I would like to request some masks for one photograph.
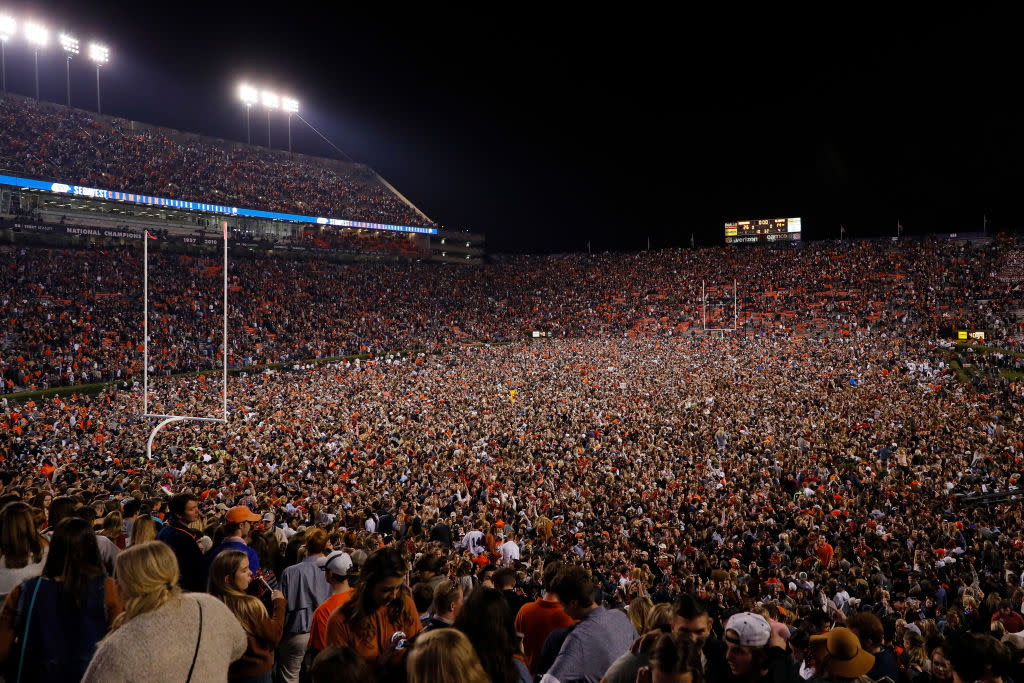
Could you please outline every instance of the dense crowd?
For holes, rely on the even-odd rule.
[[[408,349],[431,349],[475,341],[510,341],[533,329],[562,337],[630,334],[664,336],[686,334],[708,322],[709,328],[738,325],[744,333],[850,336],[866,333],[900,334],[908,327],[933,337],[946,327],[985,329],[1011,348],[1024,338],[1015,319],[1020,295],[995,275],[1016,249],[1005,239],[974,247],[941,239],[899,242],[810,243],[790,248],[671,250],[633,254],[526,256],[488,266],[460,267],[429,263],[334,263],[307,261],[236,259],[230,265],[229,364],[236,366]],[[137,376],[141,372],[142,268],[138,252],[129,248],[61,250],[0,246],[7,267],[0,269],[5,334],[0,344],[0,375],[8,392]],[[222,273],[217,259],[151,254],[150,277],[151,372],[158,375],[220,366]],[[732,282],[738,282],[734,320]],[[706,306],[702,306],[702,282],[706,288]]]
[[[914,681],[997,680],[1021,675],[1024,538],[1019,487],[1023,448],[1019,393],[1005,381],[982,393],[956,379],[944,349],[920,326],[897,327],[853,335],[673,336],[594,335],[263,372],[231,379],[228,424],[172,427],[156,437],[153,461],[142,457],[151,422],[142,419],[138,389],[9,405],[4,415],[0,578],[10,593],[0,620],[0,642],[16,638],[27,591],[49,576],[47,604],[62,604],[60,586],[73,584],[90,597],[61,622],[41,611],[28,652],[89,680],[127,680],[128,672],[195,671],[202,680],[277,680],[544,681],[605,680],[772,681],[879,679]],[[152,412],[208,415],[218,403],[217,382],[200,377],[162,380],[153,387]],[[77,642],[78,658],[54,656],[50,629],[88,619],[91,642]],[[86,546],[95,537],[94,568],[87,577],[62,575],[68,536]],[[53,532],[49,549],[16,539]],[[196,613],[212,625],[196,635]]]
[[[6,94],[0,99],[0,167],[14,174],[89,187],[278,212],[410,226],[433,225],[379,181],[371,169],[358,165],[293,156],[284,152],[200,138],[177,139],[158,130],[136,129],[128,120],[96,118],[89,112]]]

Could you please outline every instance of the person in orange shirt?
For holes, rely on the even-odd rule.
[[[349,577],[353,566],[353,562],[350,555],[342,551],[334,551],[324,559],[323,568],[327,582],[331,587],[331,594],[329,598],[319,605],[313,614],[309,642],[307,649],[307,657],[312,650],[312,657],[325,648],[325,640],[329,618],[337,608],[341,606],[351,595],[352,590],[349,584]]]
[[[405,651],[405,641],[418,634],[422,627],[417,610],[407,583],[408,565],[398,550],[386,547],[376,551],[367,558],[351,595],[329,618],[324,645],[330,647],[344,645],[354,650],[379,674],[401,665],[401,658]]]
[[[532,602],[525,604],[519,611],[515,619],[514,625],[516,632],[524,634],[522,643],[527,666],[532,676],[536,676],[538,660],[545,641],[551,632],[571,625],[574,621],[565,611],[558,597],[551,589],[551,585],[558,571],[563,565],[559,562],[551,562],[545,565],[542,578],[542,586],[545,592],[543,596]]]
[[[833,547],[826,541],[824,539],[819,537],[816,543],[815,550],[817,557],[826,568],[829,566],[834,553]]]

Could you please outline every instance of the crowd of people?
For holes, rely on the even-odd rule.
[[[945,240],[890,242],[811,243],[785,248],[670,250],[629,254],[522,256],[494,265],[462,267],[430,263],[329,263],[315,260],[235,259],[230,263],[229,365],[235,367],[364,353],[440,348],[468,342],[506,342],[538,329],[559,337],[617,335],[666,336],[692,333],[701,327],[738,327],[743,332],[854,337],[873,333],[900,334],[906,327],[934,337],[951,327],[984,329],[1004,346],[1022,343],[1016,318],[1020,294],[996,276],[1006,258],[1016,252],[1013,242],[1003,239],[979,247]],[[0,376],[7,392],[135,377],[141,375],[142,271],[140,253],[128,247],[64,250],[0,246],[7,267],[0,270],[5,332],[0,344]],[[219,260],[186,255],[154,254],[150,264],[150,373],[159,375],[221,366],[221,274]],[[737,300],[734,318],[733,281]]]
[[[143,418],[137,389],[7,405],[1,436],[0,590],[9,591],[0,626],[11,644],[8,668],[24,653],[91,680],[128,680],[136,672],[189,671],[202,680],[618,681],[659,680],[721,681],[885,679],[896,681],[997,680],[1021,674],[1024,534],[1019,487],[1024,447],[1018,390],[1009,381],[982,393],[956,378],[944,346],[911,324],[900,332],[893,326],[854,336],[595,335],[452,349],[443,353],[304,366],[244,375],[230,380],[228,424],[173,427],[155,437],[152,461],[143,456],[151,422]],[[53,655],[55,621],[37,613],[36,632],[24,627],[25,595],[69,569],[59,561],[68,543],[87,545],[89,575],[63,578],[82,592],[75,618],[90,624],[64,657]],[[196,377],[156,381],[149,409],[157,413],[204,414],[218,404],[217,388]],[[36,604],[59,610],[61,580]]]
[[[95,188],[277,212],[409,226],[430,226],[434,225],[377,179],[376,175],[365,166],[296,156],[280,151],[191,136],[186,138],[158,129],[136,129],[129,120],[98,118],[89,112],[7,94],[0,98],[0,168],[29,177]]]

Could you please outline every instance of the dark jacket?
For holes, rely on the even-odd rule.
[[[157,540],[164,542],[171,547],[178,561],[180,576],[179,584],[184,591],[191,592],[206,592],[203,554],[198,545],[199,532],[186,527],[177,520],[173,520],[157,534]]]

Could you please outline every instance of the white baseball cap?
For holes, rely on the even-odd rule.
[[[338,576],[348,576],[353,564],[352,558],[349,554],[342,551],[334,551],[320,562],[319,565],[324,571],[329,571]]]
[[[725,641],[745,647],[763,647],[767,644],[771,636],[771,627],[767,620],[760,615],[749,612],[741,612],[731,616],[727,622]],[[737,635],[731,636],[727,631],[732,631]]]

